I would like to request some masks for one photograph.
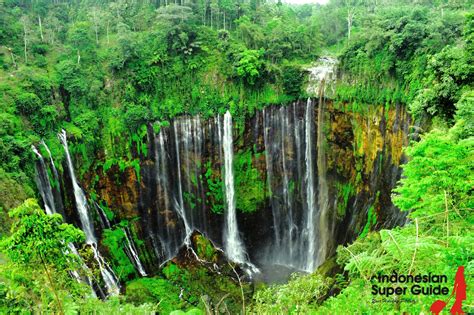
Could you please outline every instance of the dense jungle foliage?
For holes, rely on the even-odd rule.
[[[357,312],[370,314],[396,312],[427,313],[434,297],[419,295],[411,301],[372,303],[370,277],[376,273],[446,274],[452,286],[457,266],[464,265],[467,283],[472,283],[474,272],[473,227],[474,147],[474,10],[472,1],[450,0],[332,0],[327,4],[291,5],[279,2],[228,0],[191,1],[131,0],[0,0],[0,313],[62,313],[199,314],[216,312],[270,314],[347,314]],[[415,119],[414,133],[422,135],[405,150],[410,161],[404,166],[404,176],[392,196],[394,203],[410,217],[405,226],[391,230],[365,231],[354,243],[339,247],[336,255],[312,275],[296,275],[286,284],[268,286],[263,284],[243,285],[225,278],[215,280],[202,269],[191,273],[170,263],[158,277],[129,280],[128,276],[136,272],[130,262],[122,263],[125,287],[122,295],[103,300],[93,297],[88,286],[77,282],[70,274],[82,264],[68,250],[67,243],[84,244],[84,232],[64,222],[59,215],[47,216],[38,203],[41,198],[35,187],[34,157],[30,146],[43,138],[58,161],[64,154],[56,135],[63,128],[75,139],[70,149],[79,161],[78,178],[82,177],[93,163],[101,163],[105,171],[113,166],[139,168],[130,152],[142,150],[148,123],[158,130],[177,115],[198,114],[207,117],[230,110],[238,126],[260,108],[307,97],[304,87],[307,75],[304,69],[320,56],[337,56],[339,77],[333,98],[335,103],[353,108],[399,104],[407,107]],[[236,163],[237,170],[255,179],[247,152],[243,152]],[[262,197],[255,193],[255,200],[237,197],[242,209],[251,212]],[[124,238],[124,231],[108,230],[105,237],[112,246]],[[474,309],[473,288],[468,288],[465,310]],[[202,257],[213,259],[213,250],[203,241]],[[237,192],[239,196],[254,194],[252,185]],[[112,248],[117,261],[128,259],[119,250]],[[216,200],[215,213],[222,212],[222,200]],[[92,256],[91,250],[83,247],[80,256]],[[209,172],[208,182],[219,185]]]

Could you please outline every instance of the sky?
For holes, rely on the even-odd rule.
[[[330,0],[283,0],[281,1],[285,3],[297,4],[312,3],[316,3],[325,4]]]

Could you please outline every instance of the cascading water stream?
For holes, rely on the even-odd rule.
[[[87,200],[84,193],[78,184],[77,181],[74,170],[72,160],[70,156],[67,140],[66,130],[61,130],[63,131],[57,135],[64,148],[66,156],[66,160],[68,167],[70,177],[72,182],[75,201],[77,210],[79,213],[79,217],[81,222],[82,228],[86,236],[86,242],[89,244],[93,244],[97,243],[94,233],[93,225],[91,220],[89,216],[88,209]]]
[[[281,265],[289,268],[311,272],[325,260],[327,253],[332,223],[329,217],[328,190],[326,175],[326,153],[324,147],[324,103],[325,81],[330,81],[334,72],[335,60],[326,58],[319,61],[318,65],[309,69],[310,73],[310,79],[308,93],[312,96],[321,96],[317,114],[317,130],[315,118],[315,104],[312,98],[308,98],[305,106],[295,103],[287,106],[266,108],[263,112],[263,135],[265,150],[266,176],[273,221],[272,229],[274,234],[273,245],[266,250],[265,263],[272,265]],[[320,93],[315,95],[313,91]]]
[[[314,119],[313,116],[314,109],[313,108],[311,99],[308,97],[305,116],[305,127],[306,131],[305,140],[305,152],[306,172],[305,176],[306,194],[306,207],[307,211],[306,226],[306,230],[308,246],[306,263],[304,269],[309,272],[313,272],[315,265],[315,255],[317,243],[316,216],[317,211],[314,184],[313,150],[312,129]]]
[[[78,184],[74,171],[72,160],[70,156],[67,140],[67,135],[65,130],[61,130],[63,131],[57,135],[64,148],[66,156],[66,160],[71,178],[76,205],[83,230],[86,236],[86,242],[89,244],[93,251],[95,260],[97,261],[103,279],[109,295],[118,295],[120,290],[118,282],[111,269],[107,265],[100,254],[97,248],[97,243],[92,223],[89,217],[87,200],[84,193]]]
[[[177,161],[178,183],[178,196],[177,200],[174,200],[176,212],[179,214],[183,221],[185,229],[185,238],[184,243],[189,246],[190,242],[190,238],[192,231],[187,219],[185,210],[183,194],[182,179],[182,174],[181,163],[179,143],[178,136],[178,125],[175,120],[174,127],[175,145]]]
[[[43,200],[46,212],[49,215],[56,213],[56,211],[54,199],[52,189],[46,169],[46,166],[43,157],[34,145],[31,146],[32,151],[36,154],[40,163],[40,167],[37,167],[37,183],[38,189]]]
[[[147,276],[146,272],[137,253],[138,252],[130,236],[128,229],[121,229],[126,238],[126,251],[129,258],[134,264],[141,276]],[[104,228],[110,229],[112,226],[105,212],[100,205],[96,202],[94,202],[95,207],[97,210],[100,218],[102,222]]]
[[[130,253],[133,261],[134,261],[137,268],[141,276],[145,277],[147,274],[145,270],[137,253],[137,251],[133,242],[127,230],[123,228],[123,231],[124,235],[125,233],[128,250]]]
[[[319,60],[320,64],[314,67],[308,69],[310,72],[308,91],[310,95],[318,96],[319,102],[318,106],[317,127],[317,160],[318,182],[318,218],[315,217],[314,182],[314,178],[307,177],[311,187],[307,184],[309,213],[308,216],[311,222],[311,227],[308,223],[309,239],[309,252],[306,270],[311,272],[317,267],[325,261],[331,241],[332,228],[333,222],[329,217],[329,198],[328,194],[326,155],[325,146],[324,119],[325,93],[327,85],[334,81],[335,67],[337,62],[335,59],[324,57]],[[306,154],[307,166],[313,166],[309,164],[313,157],[309,158],[308,154],[311,154],[311,149],[307,147]],[[308,99],[307,116],[309,113],[310,99]],[[308,131],[307,136],[312,134]],[[307,121],[307,132],[309,126]],[[312,109],[311,113],[315,112]]]
[[[59,175],[54,163],[54,161],[50,150],[46,143],[45,144],[44,140],[41,140],[40,144],[43,145],[47,152],[49,156],[52,170],[53,171],[54,179],[55,180],[59,182]]]
[[[176,225],[173,214],[171,202],[171,195],[173,190],[170,183],[168,161],[169,156],[166,149],[167,133],[162,129],[154,139],[155,143],[155,158],[157,194],[158,200],[162,202],[159,205],[159,209],[163,216],[163,221],[158,220],[157,225],[161,231],[152,231],[150,236],[156,256],[161,258],[165,261],[172,258],[172,256],[176,251],[179,245],[179,243],[173,229]],[[180,208],[175,206],[175,209],[182,209]]]
[[[224,244],[225,251],[228,257],[232,260],[239,263],[243,263],[246,261],[244,245],[240,237],[237,223],[236,208],[233,171],[233,148],[232,125],[232,118],[230,113],[228,110],[224,116],[223,137],[224,167],[224,179],[226,203],[225,217]]]
[[[43,157],[34,145],[32,145],[32,149],[34,153],[38,156],[40,162],[40,166],[37,170],[39,178],[37,181],[37,185],[43,200],[45,206],[45,210],[48,215],[56,214],[55,203],[54,196],[52,192],[52,189],[49,183],[49,177],[47,173],[46,168]],[[82,261],[82,259],[73,243],[68,243],[67,245],[70,251],[78,257]],[[53,169],[53,173],[57,174],[51,154],[48,147],[46,145],[43,140],[41,142],[45,147],[50,156],[51,162]],[[82,278],[76,270],[72,270],[71,274],[78,282],[82,282]],[[95,297],[95,292],[92,287],[92,283],[89,277],[87,275],[85,281],[91,288],[92,293]],[[83,262],[81,267],[86,271],[86,275],[90,273],[88,268]],[[67,250],[64,254],[68,254]]]
[[[316,262],[317,267],[325,261],[328,251],[331,235],[332,235],[330,226],[332,223],[329,219],[329,201],[327,179],[327,172],[325,143],[324,122],[324,108],[325,104],[324,99],[325,81],[327,75],[320,86],[320,92],[318,111],[317,136],[317,157],[318,179],[318,191],[319,221],[319,245]]]
[[[103,258],[97,248],[97,243],[93,243],[89,245],[93,249],[94,258],[98,264],[98,265],[108,293],[110,295],[118,295],[120,291],[119,285],[117,280],[113,272],[110,268],[105,262]]]
[[[54,182],[55,184],[52,191],[55,203],[55,207],[57,212],[62,213],[64,207],[61,194],[59,174],[54,163],[54,160],[50,150],[46,143],[42,139],[40,143],[45,148],[49,156],[49,158],[53,175]]]

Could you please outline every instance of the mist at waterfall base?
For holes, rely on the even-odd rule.
[[[326,57],[309,69],[308,93],[312,98],[282,106],[269,106],[255,113],[254,117],[243,124],[244,132],[237,133],[230,112],[207,119],[196,116],[183,116],[173,119],[169,126],[163,126],[157,134],[150,125],[148,132],[147,153],[140,155],[140,182],[117,186],[111,185],[114,181],[100,181],[95,190],[100,202],[89,202],[75,175],[73,161],[69,153],[66,132],[58,135],[66,155],[65,172],[57,182],[68,183],[62,194],[73,202],[75,214],[64,210],[66,220],[82,228],[86,235],[87,244],[92,248],[108,294],[117,294],[121,284],[101,254],[96,232],[112,226],[100,205],[102,196],[116,194],[120,196],[119,201],[108,198],[107,208],[114,209],[119,221],[124,206],[120,200],[128,200],[128,211],[140,219],[133,223],[134,233],[144,244],[136,247],[128,229],[123,230],[125,237],[124,250],[140,276],[154,275],[164,263],[172,259],[184,245],[190,247],[190,235],[197,230],[224,251],[228,259],[241,265],[249,276],[268,282],[285,282],[292,271],[312,272],[333,254],[337,245],[352,240],[360,231],[360,218],[367,217],[368,208],[376,201],[375,193],[383,184],[389,194],[400,173],[398,162],[384,159],[387,177],[380,175],[382,164],[375,163],[368,193],[357,194],[348,201],[346,213],[342,218],[336,219],[337,198],[334,191],[330,191],[339,175],[329,172],[326,125],[330,116],[326,108],[326,96],[334,91],[333,83],[336,61]],[[256,212],[249,213],[240,212],[236,204],[237,193],[234,170],[235,156],[249,149],[256,154],[253,159],[265,184],[265,199]],[[46,162],[37,149],[33,148],[37,158],[37,184],[47,212],[53,214],[62,202],[56,198],[58,187],[50,187]],[[222,180],[223,212],[213,211],[214,200],[210,200],[209,179],[213,176]],[[386,222],[391,225],[400,224],[404,219],[392,205],[388,203]],[[407,125],[404,114],[398,111],[393,128],[403,128]],[[54,177],[59,176],[50,154],[50,168]],[[116,178],[117,174],[104,172],[105,176]],[[93,222],[92,217],[98,217],[100,225]],[[152,259],[141,260],[144,254]],[[208,178],[210,169],[216,173]]]

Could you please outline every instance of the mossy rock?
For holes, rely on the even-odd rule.
[[[209,262],[217,262],[218,258],[218,254],[217,251],[211,242],[201,234],[195,234],[194,237],[193,243],[196,244],[197,254],[200,259],[203,259]]]

